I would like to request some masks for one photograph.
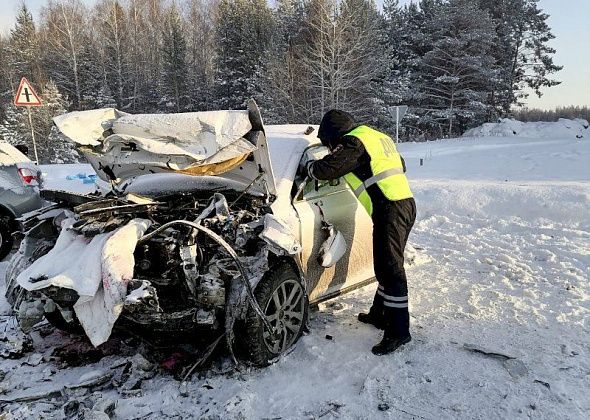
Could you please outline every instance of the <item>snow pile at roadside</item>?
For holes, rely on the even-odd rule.
[[[581,119],[560,119],[556,122],[523,122],[512,119],[505,118],[496,123],[486,123],[479,127],[474,128],[464,133],[464,137],[509,137],[542,138],[547,139],[556,138],[588,138],[590,134],[587,130],[589,126],[588,121]]]

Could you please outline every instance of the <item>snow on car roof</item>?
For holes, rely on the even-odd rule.
[[[7,166],[17,164],[15,163],[31,162],[29,158],[9,143],[5,142],[0,142],[0,166]]]

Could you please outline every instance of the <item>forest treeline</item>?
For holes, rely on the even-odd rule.
[[[392,107],[402,104],[410,107],[404,122],[403,137],[413,139],[454,136],[471,127],[511,115],[513,109],[525,100],[528,92],[538,93],[558,83],[553,74],[561,68],[553,62],[554,51],[548,43],[554,38],[537,0],[423,0],[401,7],[397,0],[385,0],[381,9],[371,0],[278,0],[270,7],[266,0],[100,0],[90,9],[79,0],[47,0],[36,21],[24,5],[11,32],[0,39],[0,136],[11,143],[31,143],[26,111],[12,106],[12,98],[21,76],[27,76],[40,92],[46,106],[32,110],[43,161],[56,161],[68,156],[69,149],[60,143],[51,124],[51,117],[63,112],[113,106],[130,113],[177,112],[219,109],[242,109],[248,97],[257,99],[267,123],[318,123],[325,110],[338,107],[383,130],[393,130]]]
[[[572,119],[580,118],[590,122],[590,108],[587,106],[566,106],[564,107],[557,107],[553,110],[545,110],[534,108],[526,108],[515,110],[513,113],[513,117],[518,120],[526,122],[542,121],[546,121],[550,122],[557,121],[561,118]]]

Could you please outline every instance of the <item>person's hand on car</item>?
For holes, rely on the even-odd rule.
[[[315,162],[315,159],[311,159],[306,161],[302,161],[300,165],[299,171],[298,171],[302,178],[304,179],[310,176],[309,171],[310,166]]]

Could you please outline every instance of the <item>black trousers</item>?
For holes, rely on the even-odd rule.
[[[373,246],[374,270],[379,285],[375,296],[371,313],[385,320],[385,333],[396,336],[409,336],[409,321],[407,280],[404,265],[404,250],[416,217],[416,205],[413,198],[403,200],[379,202],[375,203],[372,216],[373,222]]]

